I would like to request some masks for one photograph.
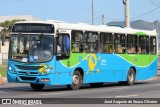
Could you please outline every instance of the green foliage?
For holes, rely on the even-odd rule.
[[[0,67],[0,73],[2,77],[6,77],[6,69],[8,68],[4,67]]]
[[[4,22],[0,23],[0,27],[4,28],[5,29],[10,30],[14,23],[20,21],[24,21],[26,20],[21,20],[13,19],[15,20],[10,20],[12,21],[8,20]]]
[[[13,20],[8,20],[4,22],[0,23],[0,26],[2,30],[0,31],[0,35],[1,37],[6,36],[4,37],[9,37],[9,32],[10,32],[12,27],[15,22],[22,21],[26,21],[24,20],[20,20],[17,19]]]

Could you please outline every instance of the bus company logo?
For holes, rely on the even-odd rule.
[[[96,68],[96,66],[99,59],[100,61],[101,57],[100,55],[98,58],[97,58],[95,54],[90,54],[89,58],[86,58],[87,61],[88,59],[88,64],[89,68],[86,73],[89,73],[91,71],[95,71],[96,70],[99,74],[100,72],[100,71],[97,67],[97,71]]]
[[[28,70],[26,73],[28,76],[30,74]]]
[[[49,73],[49,70],[51,66],[49,66],[44,63],[43,63],[38,66],[40,66],[39,71],[41,74]]]
[[[2,104],[12,104],[11,99],[2,99]]]

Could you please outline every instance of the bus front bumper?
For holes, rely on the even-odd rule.
[[[21,75],[13,74],[9,72],[7,72],[7,76],[8,82],[23,83],[30,83],[39,84],[43,84],[54,85],[54,74],[45,75],[33,76]]]

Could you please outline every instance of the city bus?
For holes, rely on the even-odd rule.
[[[125,28],[113,26],[101,25],[89,25],[84,23],[80,23],[74,24],[58,21],[51,20],[49,21],[28,21],[16,22],[13,26],[10,34],[10,43],[9,48],[8,63],[7,74],[8,82],[23,83],[29,83],[33,90],[42,90],[45,85],[49,85],[53,86],[60,85],[66,85],[70,89],[75,90],[79,89],[82,84],[89,84],[94,87],[102,86],[104,83],[111,82],[117,82],[124,85],[132,85],[138,80],[146,80],[152,77],[156,76],[157,72],[158,62],[158,39],[156,31],[141,30],[130,28]]]

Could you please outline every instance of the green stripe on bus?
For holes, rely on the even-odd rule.
[[[63,65],[67,66],[67,62],[70,61],[70,67],[72,67],[76,65],[81,61],[79,60],[83,60],[87,57],[88,53],[71,53],[70,56],[70,58],[66,60],[61,60],[62,64],[65,64]]]
[[[143,54],[137,54],[139,55],[135,54],[136,55],[132,54],[121,54],[117,55],[120,56],[130,63],[131,63],[136,66],[147,66],[151,64],[157,57],[157,55],[149,55],[145,54],[147,55]]]

